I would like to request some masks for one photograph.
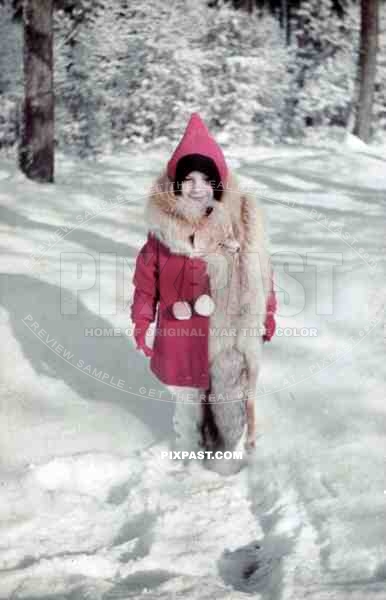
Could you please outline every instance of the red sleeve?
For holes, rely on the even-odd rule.
[[[266,332],[263,337],[263,342],[270,341],[275,333],[276,327],[276,322],[274,316],[277,309],[277,300],[273,285],[273,271],[271,277],[271,286],[270,291],[267,298],[266,309],[265,326]]]
[[[146,242],[137,255],[134,275],[132,281],[135,287],[133,299],[131,306],[131,318],[134,323],[141,321],[153,322],[155,318],[157,305],[159,296],[158,291],[157,248],[157,240],[152,234],[148,233],[148,237]]]
[[[271,286],[269,294],[267,299],[266,310],[267,313],[275,314],[277,310],[277,300],[273,285],[273,274],[272,272],[271,282]]]

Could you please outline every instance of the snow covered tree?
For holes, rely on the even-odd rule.
[[[63,125],[60,133],[59,142],[75,153],[84,157],[95,154],[100,141],[99,132],[101,131],[96,96],[98,89],[94,82],[101,66],[94,58],[98,39],[95,35],[94,22],[101,7],[101,3],[90,0],[79,0],[75,2],[69,2],[55,13],[55,55],[56,59],[55,72],[55,92],[57,100],[57,115]]]
[[[273,143],[326,133],[331,126],[344,130],[352,104],[359,36],[359,3],[354,4],[347,0],[267,0],[256,3],[257,9],[249,14],[243,1],[235,10],[233,1],[176,0],[172,3],[157,0],[135,3],[125,0],[54,0],[55,107],[57,144],[64,150],[85,157],[91,157],[126,144],[167,143],[178,137],[191,111],[199,111],[215,134],[221,136],[222,143]],[[12,150],[17,136],[16,117],[22,96],[22,87],[16,66],[22,66],[20,21],[13,17],[12,0],[0,0],[7,6],[8,16],[0,11],[0,38],[3,46],[0,54],[0,146]],[[379,38],[380,49],[375,88],[374,114],[377,121],[386,130],[386,37],[382,26]],[[289,47],[280,19],[280,7],[284,12],[291,7],[292,33]],[[343,9],[342,15],[337,10],[338,4]],[[386,17],[385,4],[381,16]]]
[[[359,91],[354,134],[366,142],[370,141],[375,80],[376,76],[376,66],[378,42],[378,0],[361,0],[361,32],[360,51],[358,69],[358,87]]]
[[[19,165],[21,169],[29,178],[44,182],[52,182],[54,178],[54,105],[53,82],[53,7],[52,0],[25,0],[23,13],[24,33],[24,99],[22,115],[21,136],[19,151]]]
[[[0,7],[0,38],[1,42],[0,61],[0,147],[5,149],[13,146],[18,136],[19,117],[18,114],[23,91],[22,48],[23,43],[20,25],[14,22],[13,15],[13,8],[9,5],[4,5]]]
[[[283,121],[283,137],[301,136],[304,132],[304,125],[313,125],[322,115],[319,110],[319,118],[313,109],[307,115],[307,106],[316,105],[315,100],[309,93],[312,88],[317,89],[315,82],[319,79],[326,82],[326,73],[339,93],[341,105],[335,115],[328,115],[332,118],[339,120],[341,126],[345,124],[349,110],[349,102],[348,98],[350,71],[350,64],[352,60],[354,24],[348,15],[344,21],[338,18],[333,9],[333,0],[305,0],[300,6],[296,14],[297,27],[295,32],[296,42],[289,50],[288,68],[290,75],[290,85],[287,96],[285,113]],[[331,96],[325,95],[326,89],[319,101],[319,106],[323,107],[320,102],[331,102]],[[335,75],[339,73],[340,83]]]

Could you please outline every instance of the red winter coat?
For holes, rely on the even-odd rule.
[[[138,254],[133,281],[135,289],[131,310],[131,316],[133,323],[147,322],[149,326],[155,319],[158,304],[158,311],[153,349],[154,353],[150,361],[150,369],[164,384],[208,389],[210,383],[208,347],[209,325],[209,318],[195,314],[188,320],[176,320],[170,310],[173,303],[179,300],[193,300],[201,294],[211,294],[205,260],[171,252],[169,248],[149,232],[147,241]],[[267,330],[266,341],[273,336],[275,324],[273,318],[277,305],[273,284],[267,302],[267,314],[265,322]],[[270,328],[266,325],[271,322]]]

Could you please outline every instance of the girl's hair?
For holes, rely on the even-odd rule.
[[[213,189],[213,195],[215,200],[220,201],[222,196],[223,188],[219,171],[213,159],[209,157],[199,154],[189,154],[181,158],[177,164],[175,178],[173,185],[174,195],[181,195],[182,189],[182,183],[188,174],[193,171],[200,171],[208,177]]]

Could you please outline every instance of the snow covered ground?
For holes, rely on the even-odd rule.
[[[203,467],[202,462],[161,459],[161,451],[174,447],[173,405],[167,391],[149,372],[147,358],[135,351],[127,328],[135,255],[147,235],[141,217],[145,192],[168,156],[167,152],[107,156],[97,164],[57,156],[56,185],[39,185],[26,180],[9,161],[0,162],[0,370],[1,392],[0,479],[0,599],[215,599],[358,599],[386,597],[386,424],[384,344],[386,162],[382,156],[372,156],[361,147],[339,148],[233,148],[226,156],[248,189],[255,189],[266,208],[280,308],[276,325],[284,331],[264,347],[264,366],[259,385],[257,410],[260,426],[256,454],[245,469],[226,478]],[[97,335],[112,327],[117,335]]]

